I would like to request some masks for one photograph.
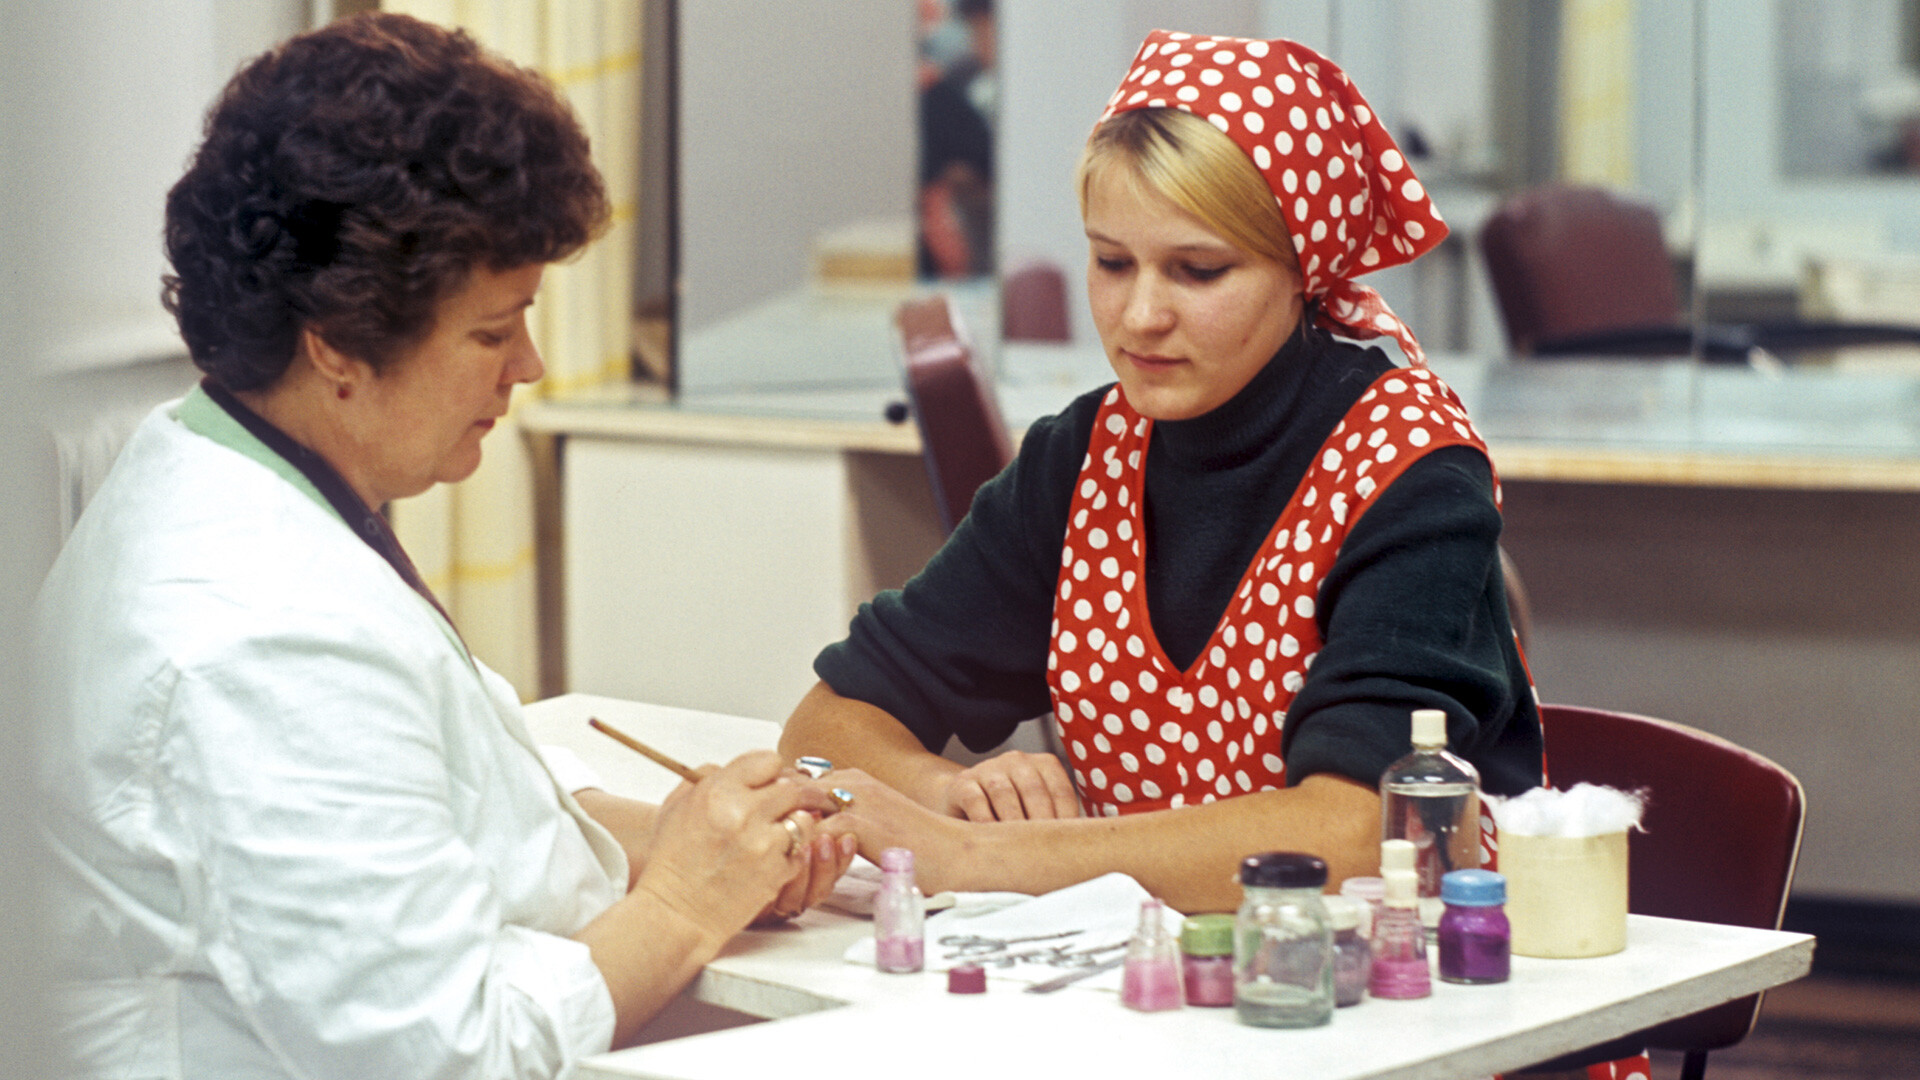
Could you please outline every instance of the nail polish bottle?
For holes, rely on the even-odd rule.
[[[1510,975],[1511,927],[1504,912],[1505,878],[1496,872],[1477,870],[1452,871],[1443,877],[1441,896],[1445,906],[1438,928],[1439,970],[1441,980],[1456,983],[1493,983],[1506,981]]]
[[[1347,895],[1324,897],[1332,930],[1335,958],[1335,1007],[1346,1007],[1360,1003],[1364,997],[1371,969],[1371,954],[1369,940],[1371,918],[1366,902]]]
[[[874,904],[876,948],[876,966],[881,972],[908,973],[922,971],[924,964],[924,915],[923,898],[915,883],[913,852],[903,848],[887,848],[881,855],[882,882]]]
[[[1180,939],[1183,958],[1183,977],[1187,1005],[1221,1007],[1233,1005],[1233,949],[1234,917],[1226,914],[1201,914],[1184,919]]]
[[[1418,876],[1414,870],[1394,869],[1385,871],[1386,891],[1385,909],[1375,922],[1370,946],[1372,957],[1368,989],[1371,996],[1377,999],[1410,999],[1430,996],[1431,978],[1426,949],[1426,935],[1418,913]]]
[[[1146,1012],[1176,1009],[1181,1006],[1183,996],[1178,953],[1174,937],[1167,932],[1164,922],[1164,907],[1158,899],[1150,898],[1142,902],[1138,927],[1127,945],[1123,972],[1121,1000],[1127,1007]]]

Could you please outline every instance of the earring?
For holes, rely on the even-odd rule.
[[[342,400],[346,400],[351,396],[350,384],[343,382],[337,385],[336,391],[338,399]]]

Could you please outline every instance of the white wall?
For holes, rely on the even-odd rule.
[[[306,0],[80,0],[60,7],[60,17],[44,28],[43,65],[24,90],[48,104],[48,110],[22,130],[23,153],[44,166],[53,182],[35,196],[30,212],[39,228],[28,238],[24,256],[45,273],[50,334],[55,337],[46,362],[61,368],[108,365],[181,351],[171,320],[158,305],[159,279],[165,268],[160,235],[165,192],[177,178],[198,139],[203,113],[240,60],[306,25]]]

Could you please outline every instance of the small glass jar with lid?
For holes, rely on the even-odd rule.
[[[1325,861],[1308,854],[1278,852],[1247,856],[1240,869],[1244,900],[1236,917],[1234,955],[1234,1003],[1239,1021],[1262,1027],[1311,1027],[1329,1023],[1335,1006],[1333,936],[1321,894],[1328,876]]]
[[[1364,998],[1370,973],[1371,959],[1369,940],[1371,920],[1367,902],[1345,895],[1324,897],[1334,938],[1335,960],[1335,1007],[1346,1007],[1360,1003]]]
[[[1224,1007],[1234,1004],[1233,954],[1235,917],[1227,914],[1202,914],[1186,918],[1182,924],[1180,943],[1183,960],[1183,980],[1187,1004],[1195,1006]]]

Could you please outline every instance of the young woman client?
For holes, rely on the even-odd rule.
[[[782,752],[820,755],[869,775],[835,772],[858,799],[827,827],[858,832],[864,852],[896,842],[914,848],[929,887],[1045,890],[1120,869],[1181,910],[1230,910],[1238,901],[1233,868],[1249,852],[1292,848],[1325,856],[1336,879],[1377,870],[1380,773],[1408,748],[1411,710],[1445,709],[1452,748],[1477,764],[1488,791],[1513,794],[1541,781],[1541,734],[1528,676],[1508,620],[1498,559],[1498,487],[1484,447],[1451,391],[1426,370],[1418,342],[1357,275],[1410,261],[1439,242],[1446,230],[1395,144],[1341,70],[1298,44],[1160,33],[1150,35],[1092,135],[1079,170],[1092,315],[1118,382],[1031,426],[1015,462],[982,489],[946,546],[906,588],[878,596],[815,664],[821,679],[785,725]],[[968,769],[935,755],[952,735],[976,750],[995,746],[1024,718],[1050,714],[1069,755],[1003,754]],[[1395,338],[1412,367],[1345,339]]]

